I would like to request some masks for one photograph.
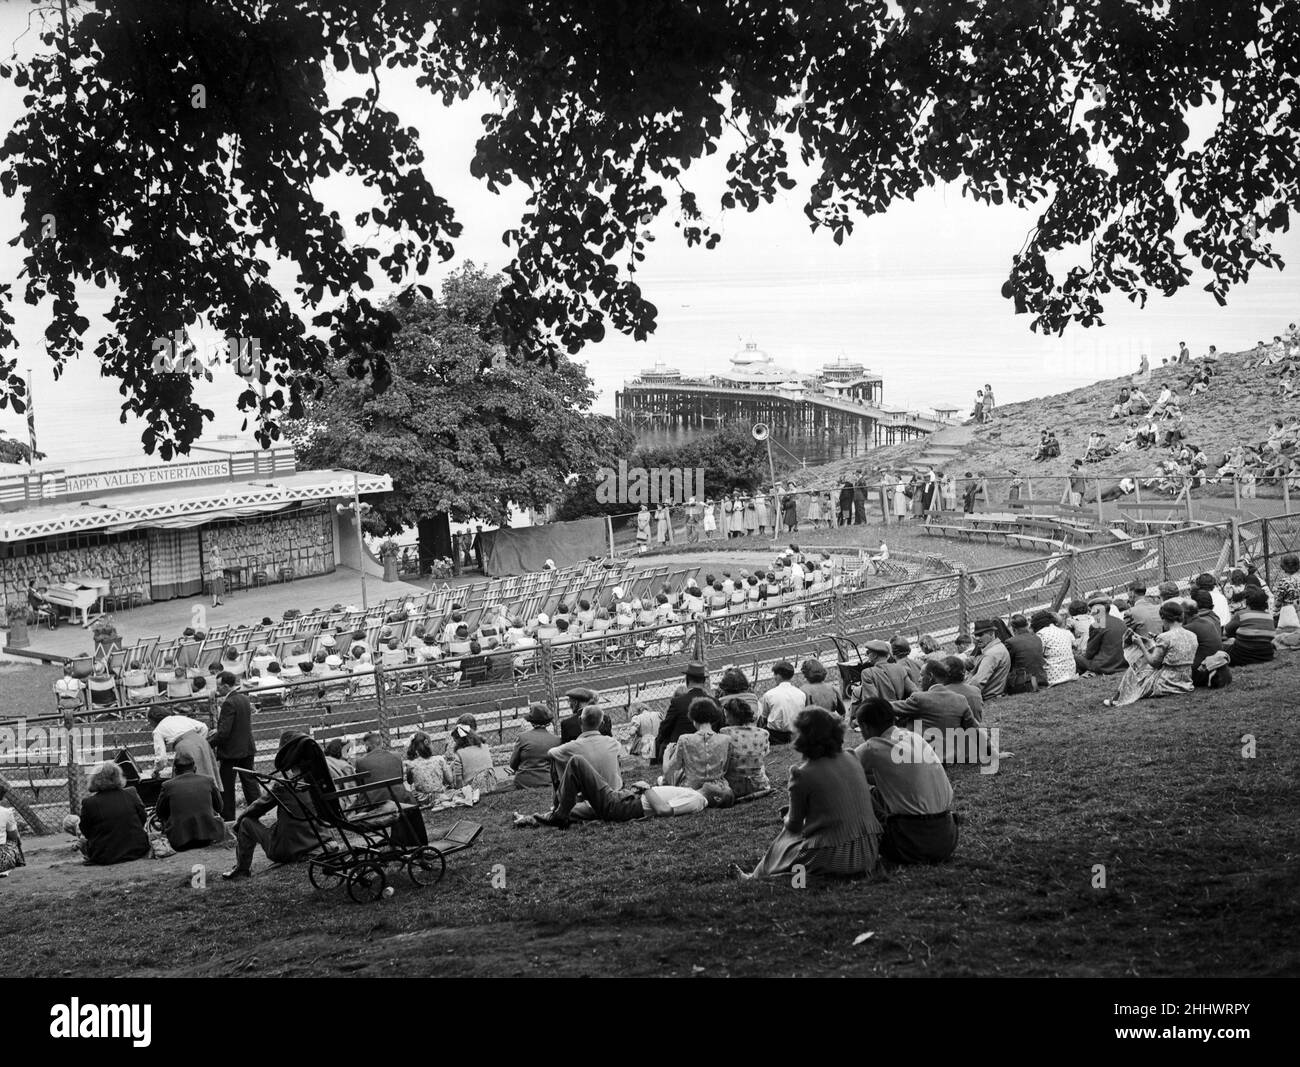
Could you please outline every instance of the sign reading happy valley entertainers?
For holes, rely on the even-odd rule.
[[[229,473],[228,460],[223,459],[212,461],[136,468],[87,474],[67,475],[66,490],[68,494],[94,493],[120,489],[138,488],[170,483],[227,477]]]

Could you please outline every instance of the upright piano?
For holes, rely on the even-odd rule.
[[[86,575],[72,575],[64,582],[48,586],[44,594],[46,601],[56,608],[67,608],[70,617],[75,621],[75,611],[81,610],[81,625],[84,629],[93,621],[90,616],[89,609],[98,605],[102,613],[102,598],[108,594],[110,587],[110,580]]]

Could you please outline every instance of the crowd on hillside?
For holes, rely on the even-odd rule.
[[[1212,344],[1203,358],[1195,359],[1183,341],[1175,358],[1162,361],[1167,366],[1187,368],[1182,382],[1167,377],[1157,392],[1151,389],[1151,367],[1145,354],[1138,371],[1120,389],[1109,412],[1109,421],[1124,424],[1123,438],[1113,441],[1102,427],[1091,430],[1082,457],[1073,460],[1076,470],[1116,455],[1151,450],[1161,453],[1156,474],[1141,485],[1162,492],[1177,493],[1186,487],[1196,488],[1204,482],[1236,478],[1243,496],[1253,497],[1258,482],[1286,479],[1289,488],[1300,489],[1300,417],[1278,418],[1270,424],[1267,436],[1251,444],[1239,444],[1223,453],[1188,439],[1185,429],[1185,410],[1193,403],[1215,402],[1225,384],[1219,372],[1217,349]],[[1251,369],[1262,369],[1277,380],[1273,395],[1286,401],[1297,396],[1296,373],[1300,358],[1300,328],[1291,323],[1285,336],[1276,335],[1271,345],[1261,340],[1252,354]],[[1052,429],[1043,428],[1034,458],[1040,462],[1061,455],[1060,443]]]
[[[859,662],[840,664],[841,687],[833,686],[820,660],[773,665],[773,684],[759,694],[757,680],[733,666],[711,688],[705,666],[693,662],[663,713],[635,704],[618,730],[596,693],[579,687],[568,692],[569,713],[554,730],[550,708],[532,704],[507,764],[516,789],[550,788],[550,808],[517,816],[515,825],[565,827],[587,818],[618,822],[729,807],[772,792],[766,764],[774,747],[791,744],[802,758],[790,769],[782,829],[755,867],[732,871],[744,879],[787,875],[798,868],[811,875],[869,876],[881,862],[942,862],[954,853],[958,838],[949,771],[965,761],[984,764],[1003,756],[983,722],[987,703],[1101,674],[1118,680],[1108,707],[1231,684],[1233,670],[1270,660],[1279,649],[1300,650],[1300,558],[1290,553],[1279,559],[1280,576],[1271,591],[1252,567],[1149,588],[1135,580],[1124,595],[1092,595],[1059,613],[1048,610],[976,621],[972,640],[961,635],[946,649],[926,635],[914,646],[901,636],[866,642]],[[67,822],[88,862],[102,865],[235,840],[236,861],[227,878],[247,878],[258,847],[274,862],[301,860],[320,843],[293,819],[264,820],[275,804],[245,777],[243,811],[236,810],[236,775],[254,765],[253,704],[240,678],[223,670],[215,682],[222,709],[216,727],[161,709],[153,721],[158,770],[171,770],[156,792],[151,815],[117,762],[97,769],[80,813]],[[442,752],[424,731],[417,731],[399,754],[372,731],[350,750],[343,740],[328,741],[321,753],[331,779],[322,789],[353,782],[383,787],[398,805],[433,809],[471,803],[501,780],[473,715],[458,720]],[[0,873],[22,864],[21,840],[12,810],[0,808]],[[625,785],[624,764],[632,758],[651,779]],[[300,731],[287,731],[281,746],[311,743]],[[854,728],[863,740],[850,752],[843,741]]]

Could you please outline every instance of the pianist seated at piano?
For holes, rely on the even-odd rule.
[[[91,609],[95,608],[110,591],[110,580],[87,575],[70,575],[64,582],[47,584],[39,593],[50,607],[67,609],[70,618],[76,622],[76,611],[81,611],[80,623],[84,627],[89,625]]]
[[[38,586],[36,580],[32,578],[27,591],[27,597],[29,606],[36,615],[38,623],[47,623],[51,629],[56,629],[58,624],[58,608],[46,598],[47,586],[43,584]]]

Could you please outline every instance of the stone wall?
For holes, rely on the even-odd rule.
[[[109,578],[112,593],[138,592],[147,600],[150,588],[149,550],[144,534],[102,546],[59,550],[0,559],[0,599],[7,603],[24,603],[30,578],[57,585],[77,573]]]
[[[259,520],[246,520],[237,524],[225,523],[201,530],[202,545],[205,560],[214,541],[220,545],[227,566],[248,566],[251,572],[261,569],[266,571],[270,580],[276,580],[280,566],[292,566],[295,578],[321,575],[332,572],[335,567],[331,509],[316,508],[309,511],[270,516]]]

